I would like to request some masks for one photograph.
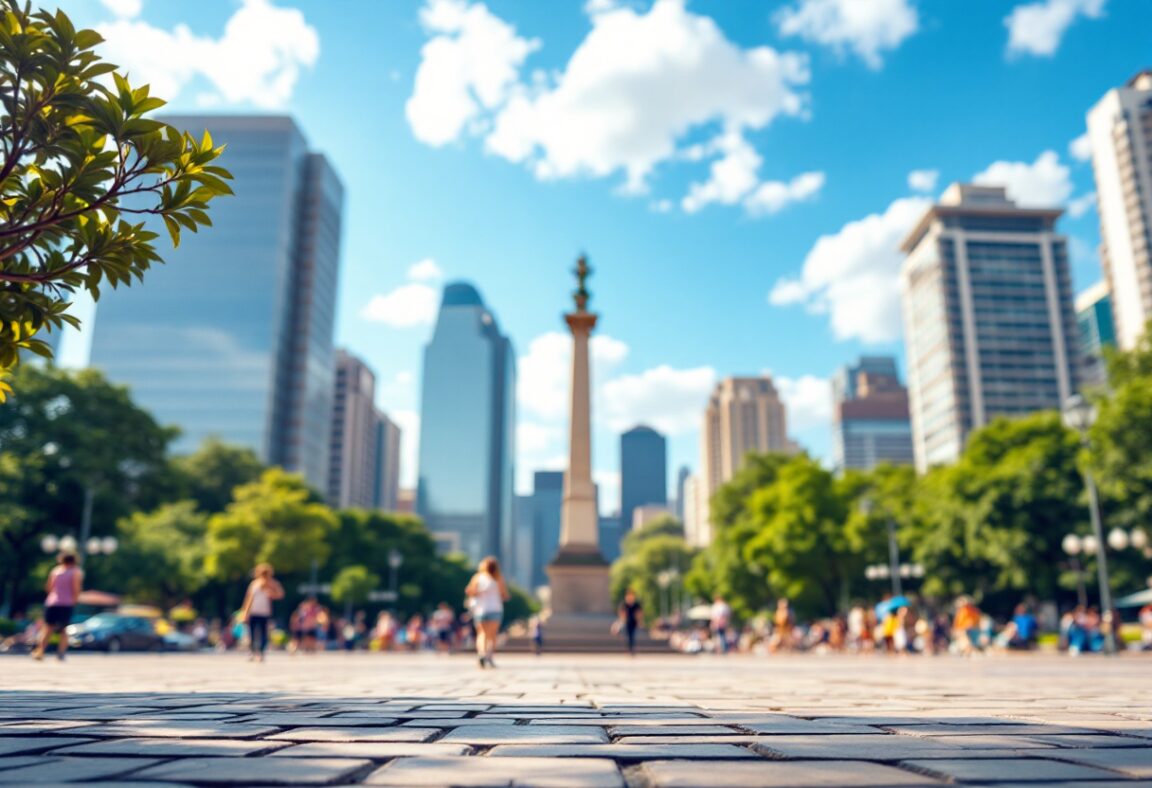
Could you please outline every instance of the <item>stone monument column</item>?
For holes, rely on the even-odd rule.
[[[548,568],[551,590],[551,609],[554,617],[569,614],[605,616],[613,613],[609,588],[609,568],[598,547],[598,517],[595,488],[592,478],[591,445],[591,412],[589,342],[598,317],[587,309],[590,294],[585,285],[591,271],[585,258],[580,257],[575,271],[579,286],[574,295],[576,310],[564,315],[573,337],[572,374],[570,396],[570,444],[569,463],[564,482],[561,537],[558,554]]]

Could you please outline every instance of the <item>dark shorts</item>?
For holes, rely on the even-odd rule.
[[[45,608],[44,613],[44,620],[47,626],[57,628],[64,627],[70,624],[73,612],[73,606],[50,606]]]

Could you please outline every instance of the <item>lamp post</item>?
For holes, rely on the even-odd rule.
[[[899,596],[903,593],[901,580],[902,576],[899,551],[895,531],[895,522],[891,516],[885,513],[885,519],[887,530],[889,561],[884,577],[891,578],[893,596]],[[860,508],[865,517],[870,516],[877,507],[871,499],[863,498],[860,503]],[[911,575],[903,574],[904,578]]]
[[[1070,558],[1073,571],[1076,576],[1079,607],[1087,608],[1087,598],[1084,580],[1084,571],[1079,556],[1084,550],[1084,539],[1075,534],[1067,534],[1062,541],[1062,549]]]
[[[661,612],[661,619],[667,621],[669,610],[668,601],[668,591],[672,578],[670,570],[665,570],[658,573],[656,578],[658,586],[661,590],[659,601]]]
[[[404,561],[404,555],[398,550],[394,548],[388,552],[388,564],[390,568],[390,587],[394,605],[398,600],[398,572]]]
[[[1116,654],[1116,646],[1113,624],[1113,609],[1106,551],[1106,542],[1100,513],[1098,493],[1094,478],[1089,467],[1085,464],[1082,471],[1086,488],[1088,493],[1090,513],[1095,543],[1098,548],[1097,563],[1098,579],[1100,592],[1102,624],[1104,631],[1104,650],[1106,654]],[[1065,424],[1079,433],[1082,446],[1086,449],[1091,448],[1088,432],[1096,417],[1095,407],[1082,396],[1077,394],[1068,398],[1063,408],[1063,419]]]
[[[76,554],[79,562],[81,554],[96,555],[111,555],[118,550],[118,540],[114,536],[88,538],[84,543],[84,551],[79,550],[80,542],[74,537],[70,535],[59,536],[47,535],[41,539],[40,546],[43,552],[51,554],[60,551]]]

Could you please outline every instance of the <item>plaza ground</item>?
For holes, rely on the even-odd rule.
[[[1031,654],[983,658],[745,657],[506,655],[496,670],[481,671],[468,656],[341,654],[271,656],[266,664],[252,664],[236,653],[195,655],[74,655],[64,663],[0,657],[0,784],[67,783],[138,785],[644,786],[926,786],[946,784],[1104,786],[1152,784],[1152,658],[1132,655],[1114,659]]]

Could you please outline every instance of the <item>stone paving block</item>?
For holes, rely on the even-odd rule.
[[[1025,737],[1031,740],[1063,748],[1147,748],[1152,747],[1152,741],[1143,738],[1120,735],[1101,734],[1093,735],[1071,735],[1033,736]]]
[[[19,785],[50,782],[69,783],[117,777],[130,774],[159,762],[155,759],[135,758],[84,758],[64,757],[48,759],[44,762],[17,768],[5,765],[0,770],[0,784],[14,784]]]
[[[429,788],[435,786],[452,786],[456,788],[517,788],[521,786],[535,788],[624,788],[624,779],[617,765],[609,760],[590,759],[581,762],[578,769],[574,769],[569,761],[545,758],[405,758],[397,760],[373,773],[363,782],[370,785],[401,786],[405,788]]]
[[[372,767],[372,761],[340,759],[239,758],[217,757],[213,758],[184,758],[149,768],[132,776],[140,779],[184,781],[195,784],[252,785],[330,785],[353,780]]]
[[[959,758],[964,751],[960,746],[933,743],[932,739],[888,734],[863,735],[859,734],[837,735],[807,734],[803,735],[776,735],[763,737],[762,742],[753,746],[757,751],[773,757],[800,758],[821,758],[834,757],[851,760],[875,760],[890,761],[914,757],[920,752],[945,753],[952,752]]]
[[[315,715],[277,714],[256,713],[240,721],[231,722],[227,724],[261,725],[275,727],[316,726],[350,726],[363,724],[380,725],[389,725],[396,724],[397,720],[393,717],[379,717],[360,719]]]
[[[131,756],[180,757],[213,756],[243,756],[266,752],[284,745],[280,742],[212,739],[131,738],[100,741],[61,749],[58,754],[89,756],[122,755]]]
[[[629,745],[613,744],[565,745],[502,745],[494,747],[488,752],[488,757],[510,757],[585,758],[590,757],[609,758],[619,761],[636,761],[666,759],[721,760],[756,759],[759,755],[735,744],[697,743],[688,740],[673,744],[633,744]]]
[[[1075,763],[1039,758],[965,759],[904,760],[902,766],[943,778],[963,782],[989,783],[1000,782],[1037,782],[1116,779],[1117,773]],[[1110,750],[1110,754],[1124,751]]]
[[[1099,733],[1099,730],[1038,724],[1016,724],[1012,723],[992,725],[958,725],[941,722],[936,722],[920,725],[883,726],[894,732],[907,735],[927,737],[946,735],[954,736],[963,735],[1052,735],[1061,734],[1070,735]]]
[[[118,723],[74,729],[76,735],[92,736],[101,738],[136,737],[161,738],[203,738],[244,739],[265,736],[279,732],[280,728],[272,726],[237,724],[229,725],[194,722],[186,723],[167,721],[144,720],[138,721],[130,720]]]
[[[426,728],[435,726],[444,729],[481,725],[513,725],[518,721],[510,718],[491,718],[482,717],[478,718],[445,719],[433,718],[425,718],[408,720],[402,723],[400,727],[411,728]]]
[[[0,757],[0,774],[2,774],[7,770],[44,762],[49,759],[41,756],[14,756],[10,757]]]
[[[699,715],[681,714],[668,716],[658,715],[635,716],[586,716],[531,719],[529,725],[543,726],[552,725],[568,726],[572,725],[601,726],[636,725],[691,725],[708,724],[708,718]]]
[[[60,736],[33,736],[29,737],[6,737],[0,738],[0,756],[4,756],[39,753],[69,746],[92,742],[92,739]]]
[[[1137,749],[1080,750],[1061,751],[1059,755],[1054,757],[1109,769],[1134,777],[1152,779],[1152,747]]]
[[[737,735],[741,731],[721,725],[697,725],[695,726],[676,726],[671,729],[678,736],[685,737],[729,735]],[[610,735],[619,736],[667,735],[669,730],[659,726],[645,726],[627,725],[607,729]]]
[[[494,725],[492,726],[472,726],[453,729],[443,737],[440,741],[475,745],[530,744],[544,745],[553,744],[585,744],[606,743],[609,739],[602,728],[586,726],[542,726],[538,727],[528,726]]]
[[[440,729],[425,729],[398,727],[331,727],[297,728],[266,737],[271,740],[306,742],[423,742],[441,734]]]
[[[787,717],[781,717],[777,719],[769,719],[739,723],[740,727],[756,733],[772,735],[813,734],[881,734],[884,732],[878,728],[865,725],[854,725],[821,721],[816,721]]]
[[[721,766],[681,761],[653,761],[642,764],[640,771],[648,785],[658,788],[700,788],[705,785],[711,788],[751,788],[787,786],[794,788],[910,786],[938,785],[939,782],[928,777],[892,767],[857,761],[830,760],[826,761],[768,761],[725,763]]]
[[[87,722],[63,721],[50,721],[30,720],[25,722],[10,722],[0,727],[0,736],[26,736],[47,733],[54,733],[62,731],[87,727],[91,724]]]
[[[271,754],[275,757],[316,757],[339,758],[359,758],[375,760],[384,760],[402,757],[452,757],[469,755],[472,751],[471,746],[460,744],[410,742],[311,742],[288,747]]]

